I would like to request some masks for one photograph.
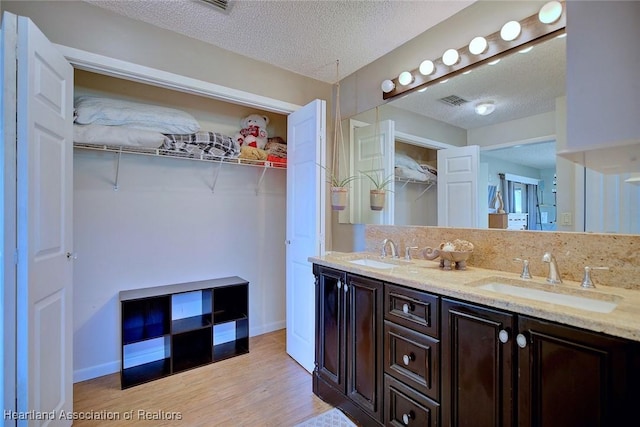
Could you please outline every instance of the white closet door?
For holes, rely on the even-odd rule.
[[[325,250],[325,171],[323,167],[325,163],[326,101],[316,100],[288,116],[287,160],[286,255],[286,344],[287,353],[309,372],[313,372],[315,356],[315,282],[309,257],[323,254]]]
[[[438,176],[438,226],[461,227],[478,227],[480,211],[478,201],[479,145],[438,150],[437,154]]]
[[[386,187],[387,191],[385,207],[380,211],[371,210],[369,192],[373,187],[370,179],[363,174],[377,175],[383,180],[394,174],[395,150],[395,123],[390,120],[381,121],[377,130],[375,124],[354,129],[354,144],[352,148],[352,170],[361,177],[354,184],[354,194],[351,202],[353,215],[351,223],[394,225],[394,208],[395,208],[393,195],[394,185],[393,181]]]
[[[21,412],[34,411],[41,413],[55,411],[56,419],[44,421],[21,421],[18,425],[70,426],[72,421],[60,416],[61,411],[68,412],[72,410],[72,272],[72,174],[73,68],[28,18],[18,16],[17,131],[17,202],[18,206],[17,227],[18,254],[17,279],[17,410]]]

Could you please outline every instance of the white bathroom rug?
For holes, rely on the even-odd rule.
[[[337,408],[332,409],[298,424],[293,427],[358,427],[351,420]]]

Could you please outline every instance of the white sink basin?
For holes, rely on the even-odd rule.
[[[478,287],[478,288],[505,295],[513,296],[565,306],[600,313],[611,313],[616,307],[615,297],[600,294],[593,297],[581,296],[563,292],[548,291],[539,289],[531,286],[509,284],[495,281],[487,283]]]
[[[370,267],[373,268],[384,269],[388,269],[396,267],[398,265],[375,260],[367,258],[363,258],[361,259],[347,261],[354,264]]]

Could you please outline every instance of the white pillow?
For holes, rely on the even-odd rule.
[[[75,122],[79,124],[93,124],[113,126],[124,126],[170,134],[188,134],[197,132],[201,127],[194,117],[183,111],[171,108],[116,99],[91,96],[82,96],[75,99],[76,117]]]
[[[74,142],[80,143],[109,145],[122,146],[132,146],[158,148],[163,144],[166,138],[163,134],[159,132],[119,126],[108,126],[92,124],[88,125],[82,125],[74,124]]]
[[[395,152],[395,166],[403,167],[423,172],[423,170],[418,163],[418,162],[407,155],[403,153]]]

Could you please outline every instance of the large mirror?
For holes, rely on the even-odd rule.
[[[413,166],[437,168],[437,150],[452,146],[480,145],[480,199],[482,215],[495,212],[495,193],[499,190],[507,212],[506,225],[496,227],[512,229],[609,232],[640,234],[640,186],[625,181],[628,177],[624,175],[607,176],[588,170],[556,156],[556,139],[565,137],[565,102],[566,38],[557,37],[537,45],[528,51],[515,52],[495,64],[483,65],[466,74],[460,74],[442,83],[438,83],[421,92],[415,92],[349,119],[351,144],[354,144],[354,130],[368,125],[377,126],[391,120],[395,133],[395,165],[406,164],[408,158],[415,161]],[[397,178],[394,186],[392,223],[396,225],[438,225],[437,189],[432,180],[424,183]],[[479,115],[474,109],[482,101],[492,101],[495,108],[491,114]],[[381,214],[374,214],[363,221],[342,215],[341,222],[383,222]],[[486,221],[479,223],[481,227],[497,226]]]

